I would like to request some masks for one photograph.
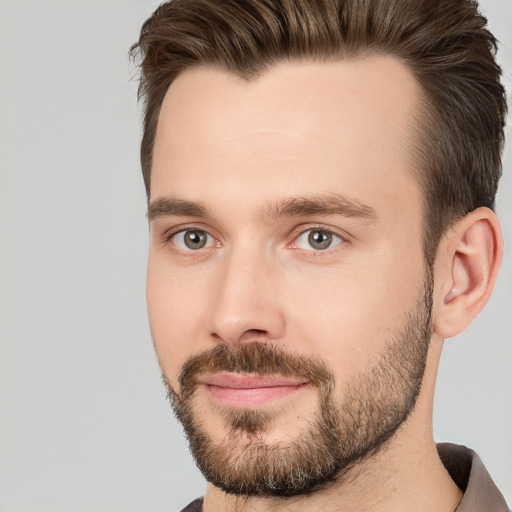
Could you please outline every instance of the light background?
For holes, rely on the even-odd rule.
[[[202,493],[205,485],[187,452],[186,444],[165,399],[146,321],[144,289],[147,236],[144,194],[138,159],[140,130],[133,68],[128,64],[127,49],[136,40],[140,26],[158,4],[153,0],[0,0],[0,463],[0,512],[149,512],[177,510]],[[467,444],[478,451],[507,500],[512,503],[512,255],[512,151],[508,148],[498,207],[506,239],[506,255],[499,282],[491,303],[464,335],[447,342],[440,373],[435,414],[436,439]],[[499,57],[504,66],[510,97],[512,75],[512,0],[485,0],[481,5],[502,45]]]

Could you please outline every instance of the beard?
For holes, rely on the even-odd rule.
[[[348,383],[341,398],[334,397],[335,379],[327,364],[316,357],[288,353],[278,346],[258,342],[236,345],[220,344],[208,351],[192,357],[181,368],[178,393],[164,375],[164,380],[174,412],[183,426],[197,465],[207,480],[226,493],[240,496],[287,497],[311,493],[340,480],[364,461],[382,449],[411,414],[420,392],[432,330],[431,326],[433,281],[431,272],[427,270],[424,289],[413,309],[406,314],[402,327],[388,339],[383,350],[358,374],[357,381]],[[221,441],[214,441],[209,432],[205,412],[194,400],[199,375],[218,372],[248,373],[266,376],[280,376],[309,381],[317,391],[318,403],[314,418],[304,424],[292,440],[267,442],[265,436],[273,427],[280,411],[217,409],[225,424],[225,434]]]

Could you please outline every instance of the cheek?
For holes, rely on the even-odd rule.
[[[198,339],[198,332],[201,322],[198,316],[201,309],[199,301],[201,297],[200,288],[180,277],[180,273],[174,272],[150,253],[148,264],[146,293],[149,321],[155,349],[161,368],[169,378],[174,379],[183,363],[191,354],[193,350],[193,342]]]
[[[417,264],[413,262],[405,269],[393,262],[354,266],[350,266],[350,272],[340,269],[308,276],[304,272],[290,288],[294,290],[289,296],[296,297],[293,307],[288,308],[288,326],[294,331],[289,334],[290,339],[301,339],[304,345],[301,349],[315,353],[327,363],[337,374],[344,381],[355,375],[382,351],[391,338],[402,326],[408,313],[415,305],[423,284],[423,274],[422,259],[418,257]]]

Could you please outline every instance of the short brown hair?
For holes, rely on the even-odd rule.
[[[468,0],[174,0],[160,6],[143,25],[139,41],[131,47],[132,55],[141,54],[141,79],[138,96],[144,100],[144,130],[141,148],[141,162],[147,194],[149,199],[153,147],[161,104],[170,85],[179,73],[195,66],[208,65],[233,73],[247,80],[253,79],[279,61],[297,59],[332,60],[367,54],[383,54],[395,56],[409,67],[423,90],[420,125],[415,134],[414,148],[421,168],[420,183],[424,192],[424,250],[428,262],[432,264],[440,237],[454,219],[480,206],[493,208],[500,174],[506,110],[506,95],[500,80],[501,71],[495,60],[496,40],[486,27],[487,21],[479,12],[475,1]]]

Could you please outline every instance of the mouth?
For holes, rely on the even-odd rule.
[[[212,398],[217,402],[225,406],[233,408],[245,408],[264,405],[282,398],[287,397],[309,387],[309,381],[302,381],[298,379],[291,379],[275,376],[264,376],[241,374],[224,373],[222,374],[203,375],[198,379],[199,383],[203,385]]]

